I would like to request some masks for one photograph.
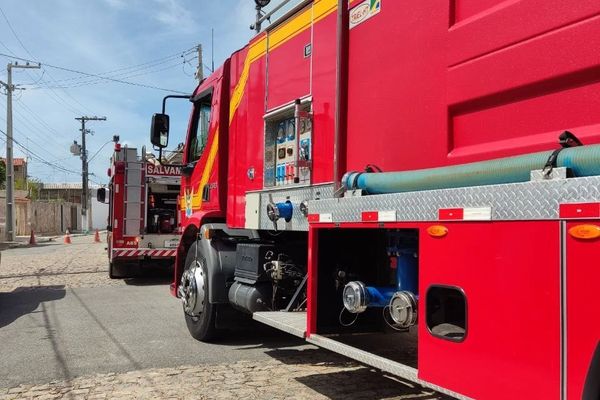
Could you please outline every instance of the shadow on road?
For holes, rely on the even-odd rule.
[[[172,268],[158,267],[146,267],[137,273],[136,276],[129,278],[125,278],[124,281],[127,285],[136,286],[145,286],[168,285],[172,282],[173,276],[173,272]]]
[[[65,297],[66,292],[63,284],[54,286],[40,286],[33,288],[18,288],[11,292],[0,292],[0,328],[10,324],[20,317],[32,313],[41,305],[45,302],[54,301]]]
[[[391,379],[383,375],[380,371],[365,367],[356,370],[326,373],[322,373],[294,378],[299,382],[328,398],[333,399],[379,399],[394,398],[428,400],[445,400],[451,398],[422,387],[411,382],[400,380],[396,378]]]
[[[251,320],[244,323],[244,328],[223,330],[219,335],[218,339],[214,341],[214,344],[233,347],[237,347],[241,350],[246,350],[252,348],[262,348],[271,349],[283,347],[304,346],[307,342],[281,331]]]

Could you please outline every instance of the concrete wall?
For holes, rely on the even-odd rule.
[[[72,203],[57,201],[31,201],[27,199],[25,191],[15,191],[15,198],[16,236],[25,236],[29,235],[32,229],[38,235],[59,235],[64,233],[68,228],[71,232],[81,230],[81,205]],[[3,189],[0,193],[0,241],[4,240],[5,219],[6,205],[5,191]]]
[[[81,205],[77,204],[62,202],[34,201],[30,203],[30,226],[38,235],[56,235],[64,233],[68,228],[70,232],[81,230]]]
[[[97,201],[95,192],[93,193],[90,201],[92,217],[91,229],[97,229],[104,230],[108,224],[108,204],[104,204]]]

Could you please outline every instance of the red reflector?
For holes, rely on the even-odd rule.
[[[309,214],[307,217],[308,222],[319,222],[320,219],[319,214]]]
[[[462,208],[449,208],[447,209],[439,209],[438,212],[438,219],[441,220],[462,220],[464,215],[464,212]]]
[[[374,222],[378,221],[378,212],[376,211],[366,211],[361,213],[361,221],[364,222],[370,222],[370,221]]]
[[[560,204],[559,209],[559,214],[560,218],[600,218],[600,203],[573,203],[571,204]]]
[[[115,163],[115,172],[118,173],[124,173],[126,167],[125,162],[121,161],[119,161]]]

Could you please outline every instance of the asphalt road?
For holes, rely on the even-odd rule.
[[[91,236],[73,237],[73,244],[63,244],[61,239],[34,247],[4,250],[0,264],[0,399],[29,398],[118,398],[229,399],[233,398],[297,400],[358,399],[445,399],[445,397],[410,383],[386,378],[385,374],[336,354],[318,348],[287,334],[262,325],[225,333],[215,344],[199,343],[188,334],[179,301],[171,296],[168,289],[169,277],[163,273],[141,279],[113,280],[108,278],[106,251],[103,243],[94,243]]]
[[[61,286],[19,290],[0,294],[0,352],[2,360],[0,371],[0,387],[10,387],[25,383],[35,384],[58,380],[69,380],[74,377],[84,375],[207,363],[235,362],[241,360],[268,360],[273,356],[266,353],[284,347],[302,348],[312,347],[286,334],[262,327],[242,334],[229,333],[219,344],[201,343],[190,337],[185,326],[179,301],[169,294],[167,284],[155,285],[130,285],[89,288],[65,288]]]

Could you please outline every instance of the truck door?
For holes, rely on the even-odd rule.
[[[588,400],[600,398],[600,325],[599,312],[597,308],[598,300],[598,290],[600,279],[600,268],[597,261],[600,257],[600,238],[592,237],[583,238],[581,234],[589,234],[600,229],[598,221],[579,221],[566,223],[565,241],[566,269],[563,279],[567,278],[564,284],[567,303],[566,312],[566,363],[563,368],[566,372],[566,385],[567,399],[579,399]]]
[[[184,176],[182,184],[184,188],[182,209],[185,210],[185,215],[188,219],[194,212],[201,209],[205,210],[218,209],[218,197],[215,192],[218,174],[217,162],[218,142],[218,132],[219,128],[213,114],[213,89],[211,87],[195,98],[185,154],[186,164],[194,164],[192,175]]]
[[[519,222],[495,222],[445,223],[449,234],[440,238],[425,233],[420,236],[420,261],[419,292],[422,297],[419,307],[419,378],[476,399],[560,399],[560,223],[553,221]],[[463,330],[451,329],[455,326]]]

